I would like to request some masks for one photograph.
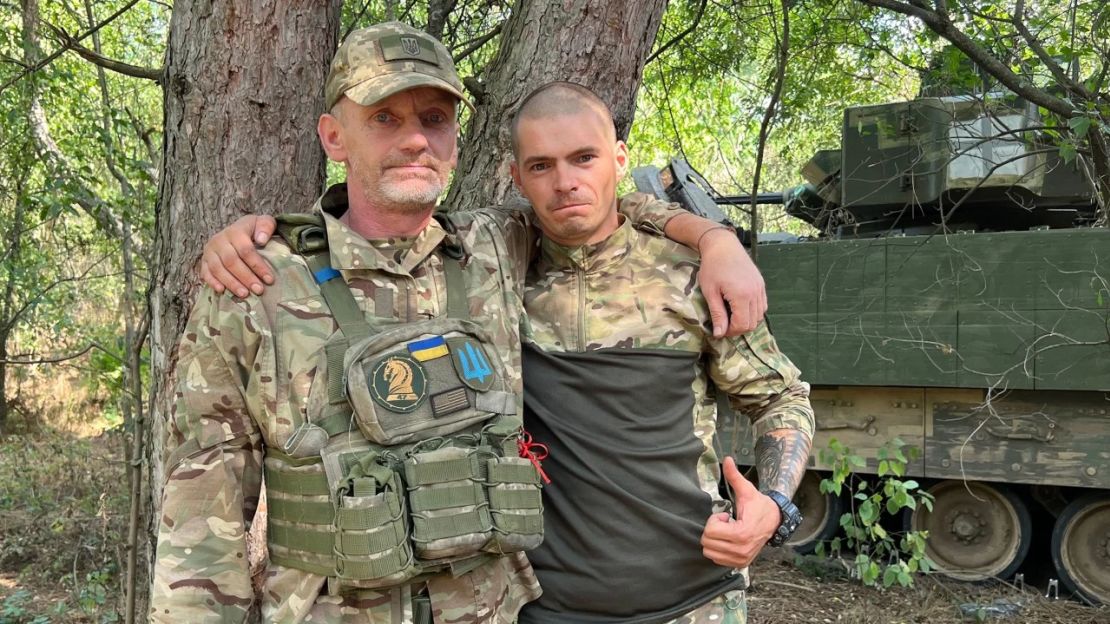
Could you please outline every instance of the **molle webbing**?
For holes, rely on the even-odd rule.
[[[327,402],[309,416],[312,431],[322,429],[337,446],[322,445],[319,455],[295,456],[267,447],[264,472],[269,495],[269,557],[276,564],[327,576],[330,593],[395,587],[448,569],[460,575],[502,553],[531,549],[542,541],[543,529],[539,473],[529,461],[518,456],[517,437],[521,425],[514,394],[483,379],[501,379],[505,373],[491,369],[483,350],[490,341],[470,318],[464,274],[465,255],[448,220],[441,220],[448,234],[436,250],[446,280],[447,318],[397,325],[394,319],[379,323],[365,315],[339,271],[331,267],[324,219],[314,215],[283,215],[278,218],[278,232],[305,260],[339,329],[324,345]],[[425,402],[406,410],[369,381],[394,381],[378,372],[384,362],[405,362],[400,393],[430,392],[437,385],[454,400],[439,414]],[[338,439],[339,434],[357,434],[354,443]],[[408,354],[417,352],[426,359],[417,360]],[[367,361],[379,368],[363,368]]]
[[[295,252],[303,256],[342,335],[331,339],[324,348],[329,371],[343,371],[344,354],[349,346],[377,331],[367,320],[340,272],[331,266],[324,216],[313,214],[285,214],[277,216],[277,232]],[[470,319],[462,266],[466,256],[454,234],[454,227],[448,219],[437,214],[437,219],[448,234],[437,251],[443,264],[447,290],[447,317],[463,320]],[[329,374],[329,403],[333,405],[346,403],[345,375]]]
[[[464,456],[417,463],[405,462],[400,471],[369,461],[352,469],[352,476],[338,492],[331,493],[325,473],[288,467],[280,457],[271,457],[265,467],[269,511],[268,540],[273,547],[270,558],[277,564],[331,577],[354,579],[387,578],[413,568],[412,575],[434,572],[445,566],[415,561],[409,540],[418,545],[460,535],[489,535],[480,542],[488,553],[501,552],[505,534],[542,535],[542,520],[538,489],[505,490],[503,484],[529,484],[538,488],[540,478],[530,464],[505,464],[503,459],[488,460],[495,455],[493,447],[478,447]],[[477,553],[450,564],[453,569],[465,569],[486,560],[486,553]],[[334,508],[331,496],[345,502],[355,501],[358,506]],[[443,516],[448,509],[462,510]]]

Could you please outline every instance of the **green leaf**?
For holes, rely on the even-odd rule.
[[[1068,142],[1062,142],[1059,147],[1059,154],[1062,160],[1067,164],[1071,164],[1075,159],[1077,155],[1076,146],[1072,143]]]
[[[904,505],[900,504],[896,498],[888,498],[886,502],[886,509],[889,515],[893,515],[897,513]]]
[[[883,575],[883,585],[886,587],[890,587],[897,581],[898,577],[898,570],[893,566],[888,567]]]
[[[862,503],[859,510],[859,515],[862,522],[866,525],[874,524],[878,517],[878,510],[873,501],[869,499]]]
[[[880,461],[878,468],[878,476],[882,477],[890,472],[890,466],[888,461],[884,459],[884,460]]]
[[[1092,121],[1090,117],[1080,115],[1080,116],[1071,117],[1068,121],[1068,125],[1071,129],[1077,139],[1083,139],[1088,132],[1092,124]]]
[[[865,584],[874,585],[880,576],[881,570],[877,562],[871,561],[866,570],[864,577]]]
[[[904,569],[900,568],[898,572],[898,580],[899,584],[903,587],[908,587],[912,586],[913,582],[912,578],[908,572]]]

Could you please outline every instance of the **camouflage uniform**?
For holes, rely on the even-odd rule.
[[[257,505],[266,448],[283,449],[299,422],[316,417],[307,407],[328,380],[316,373],[322,346],[337,328],[303,259],[281,242],[272,242],[262,251],[278,278],[262,295],[241,299],[205,290],[198,299],[179,347],[178,388],[164,449],[171,458],[160,519],[151,619],[157,622],[243,622],[254,596],[248,574],[245,537]],[[416,238],[366,241],[330,215],[326,217],[332,267],[339,269],[363,311],[381,324],[406,322],[445,315],[446,291],[442,261],[433,252],[447,233],[435,219]],[[473,319],[492,334],[494,343],[518,395],[521,391],[519,333],[522,313],[520,288],[534,238],[527,219],[518,213],[489,210],[451,215],[460,243],[467,253],[466,290]],[[269,563],[262,578],[262,614],[265,622],[411,622],[411,587],[329,597],[324,576]],[[456,579],[444,574],[428,582],[435,622],[512,622],[521,604],[538,596],[539,587],[525,556],[508,555]],[[347,209],[345,188],[333,187],[318,203],[316,209],[338,214]],[[660,226],[677,212],[659,202],[639,206],[638,216]],[[303,470],[323,470],[316,464]]]
[[[641,419],[656,418],[666,406],[613,397],[627,387],[651,393],[651,385],[684,384],[686,430],[691,432],[693,448],[674,455],[691,459],[690,488],[700,488],[705,516],[690,519],[703,526],[711,509],[721,509],[719,459],[713,449],[717,405],[707,389],[711,383],[726,394],[733,408],[751,418],[755,438],[777,429],[796,429],[812,435],[814,426],[808,385],[799,379],[799,372],[779,350],[765,324],[738,338],[714,339],[707,305],[696,284],[698,257],[684,246],[637,231],[626,220],[610,238],[596,245],[567,248],[544,237],[540,256],[531,267],[525,283],[525,365],[527,369],[525,424],[539,442],[552,444],[546,467],[553,482],[544,490],[547,524],[545,543],[530,555],[546,594],[521,615],[522,622],[560,621],[549,614],[564,611],[565,621],[579,621],[566,615],[590,589],[582,588],[562,603],[554,579],[562,578],[581,559],[595,558],[583,570],[600,578],[618,571],[599,569],[594,553],[574,553],[593,521],[603,526],[615,509],[641,503],[634,493],[623,500],[622,481],[597,466],[628,463],[626,482],[635,481],[655,458],[651,446],[630,447],[628,440]],[[637,353],[662,358],[685,353],[687,358],[663,366],[692,371],[684,381],[666,371],[641,386],[638,379],[625,379],[611,386],[585,381],[618,372],[620,365],[594,358],[630,356]],[[742,591],[703,603],[700,609],[672,621],[688,624],[722,621],[726,599],[732,599],[732,622],[743,618]],[[578,425],[559,431],[574,410],[566,406],[575,394],[592,394]],[[598,605],[606,607],[618,599],[620,589],[607,585],[595,598]],[[635,597],[629,597],[630,605],[619,605],[611,620],[584,618],[580,621],[641,622],[631,615],[619,616],[620,608],[635,608]],[[651,201],[647,196],[634,194],[621,199],[622,210]],[[564,542],[558,534],[564,513],[576,536]],[[612,433],[607,447],[595,450],[589,437]],[[628,366],[628,376],[646,374],[646,361]],[[624,427],[606,433],[605,420],[624,419]],[[574,506],[596,488],[595,505]],[[699,545],[693,543],[684,557],[703,558]],[[560,388],[560,369],[579,366],[566,374],[567,385]],[[555,395],[565,397],[559,406],[548,407]],[[650,544],[640,544],[645,551],[665,551]],[[638,550],[633,535],[625,550]],[[582,451],[583,458],[559,456]],[[669,428],[663,445],[675,438]],[[572,441],[560,448],[562,434]],[[548,615],[531,616],[546,608]],[[601,528],[598,543],[607,538]],[[566,462],[565,474],[557,474]],[[533,364],[548,359],[552,364]]]

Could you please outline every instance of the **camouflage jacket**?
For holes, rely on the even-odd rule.
[[[312,386],[328,382],[315,374],[324,342],[337,328],[302,257],[277,240],[262,250],[278,278],[262,295],[241,299],[207,290],[199,295],[180,343],[176,400],[167,426],[166,457],[181,458],[167,467],[150,614],[154,622],[243,622],[254,599],[247,562],[245,537],[257,508],[266,447],[283,448],[297,423],[314,417],[306,411]],[[315,208],[325,212],[332,266],[340,271],[365,313],[383,324],[445,315],[446,289],[442,263],[434,250],[447,233],[435,219],[415,238],[366,241],[327,213],[340,214],[346,207],[345,188],[332,187]],[[523,275],[536,239],[526,215],[501,209],[451,214],[459,242],[471,258],[464,273],[472,318],[489,332],[518,395],[521,391],[519,334],[522,312],[520,295]],[[261,607],[264,622],[411,622],[410,589],[327,596],[325,577],[271,563],[263,571]],[[428,582],[435,621],[512,622],[520,605],[540,594],[527,558],[519,554],[502,558],[456,579],[444,574]],[[643,206],[637,216],[661,228],[677,211],[660,202]]]
[[[626,220],[611,237],[599,244],[569,248],[543,238],[540,257],[530,267],[524,290],[526,393],[525,424],[537,442],[548,444],[550,454],[544,463],[553,482],[544,490],[546,517],[545,543],[530,555],[545,592],[538,602],[528,606],[520,622],[553,622],[578,609],[597,622],[677,617],[698,591],[707,600],[722,590],[721,572],[708,571],[697,540],[711,510],[721,508],[718,459],[713,447],[717,416],[710,383],[726,394],[733,408],[751,420],[756,438],[774,429],[796,429],[812,435],[814,423],[808,388],[791,362],[781,353],[765,324],[738,338],[713,338],[708,307],[696,283],[698,259],[689,249],[637,230]],[[600,560],[615,558],[633,567],[640,552],[653,552],[652,568],[667,568],[655,586],[627,584],[634,595],[621,597],[620,589],[605,585],[591,599],[593,583],[577,583],[570,577],[605,578],[621,573],[619,563],[607,569]],[[698,573],[702,580],[655,604],[642,597],[661,595]],[[675,553],[653,547],[660,540],[689,552]],[[622,199],[622,208],[646,200],[635,194]],[[681,517],[684,528],[657,529]],[[640,611],[624,613],[622,602],[634,603]],[[653,572],[640,566],[637,583]],[[620,517],[626,508],[636,512]]]

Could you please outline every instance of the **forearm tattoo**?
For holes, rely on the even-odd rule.
[[[757,441],[755,450],[760,489],[772,489],[780,492],[789,497],[793,496],[805,472],[810,453],[811,441],[807,435],[799,431],[783,429],[770,432]]]

